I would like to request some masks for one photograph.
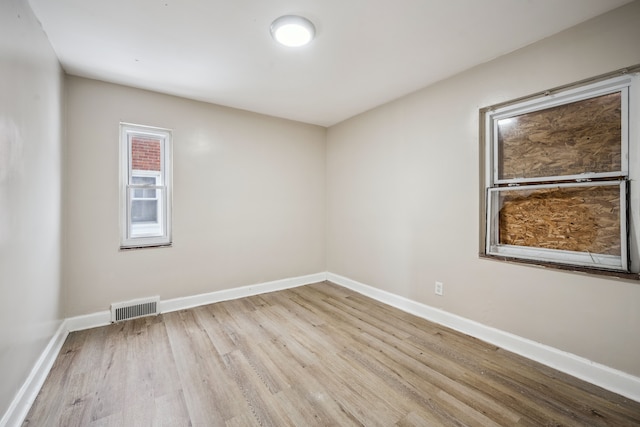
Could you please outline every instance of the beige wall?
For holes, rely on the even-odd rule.
[[[325,271],[325,128],[318,127],[77,77],[66,77],[67,114],[66,215],[66,250],[64,259],[65,313],[72,316],[109,309],[110,303],[159,294],[164,300]],[[173,248],[119,251],[118,171],[119,125],[120,121],[173,129]]]
[[[479,211],[478,108],[640,62],[640,1],[327,129],[75,77],[66,77],[67,135],[62,169],[63,76],[51,47],[25,0],[0,1],[0,379],[0,414],[4,413],[63,317],[107,310],[111,302],[152,295],[175,298],[327,270],[640,376],[640,284],[478,259]],[[122,121],[174,129],[174,247],[119,252],[118,195],[118,123]],[[436,279],[445,283],[445,296],[436,298],[432,289]],[[64,207],[64,249],[60,246]]]
[[[45,35],[26,2],[22,0],[2,0],[0,4],[0,419],[5,412],[61,322],[60,300],[61,296],[61,227],[62,91],[62,71]]]
[[[479,221],[479,108],[597,75],[640,62],[640,1],[629,5],[523,49],[497,59],[330,128],[327,135],[327,234],[328,271],[380,288],[514,334],[561,349],[638,376],[640,371],[640,282],[630,282],[478,259]],[[444,282],[444,297],[434,295],[434,281]]]

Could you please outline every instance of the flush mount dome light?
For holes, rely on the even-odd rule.
[[[315,34],[315,27],[309,20],[300,16],[290,15],[286,15],[278,18],[273,22],[270,29],[273,38],[281,44],[290,47],[298,47],[303,46],[311,42]]]

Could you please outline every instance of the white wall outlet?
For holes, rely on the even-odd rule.
[[[435,284],[435,294],[438,295],[442,296],[443,294],[443,283],[441,282],[436,281]]]

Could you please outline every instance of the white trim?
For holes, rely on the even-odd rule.
[[[267,282],[202,294],[177,298],[160,302],[159,308],[161,313],[170,312],[218,302],[236,299],[270,292],[292,288],[319,282],[326,280],[326,272]]]
[[[611,78],[566,90],[562,89],[555,93],[551,93],[542,97],[538,97],[523,101],[519,101],[503,106],[491,111],[493,118],[498,120],[537,111],[601,96],[624,90],[632,85],[634,79],[633,75],[625,74],[626,75]]]
[[[158,307],[160,314],[186,309],[208,304],[251,296],[269,292],[287,289],[314,283],[321,282],[326,280],[326,272],[266,282],[201,294],[165,300],[160,300]],[[67,327],[69,332],[77,331],[97,327],[109,325],[111,322],[111,315],[110,311],[101,311],[95,313],[73,317],[66,320]]]
[[[66,320],[67,326],[69,332],[73,332],[97,327],[106,326],[111,323],[111,315],[110,311],[106,310],[90,314],[72,317]]]
[[[626,265],[622,264],[626,261],[626,257],[594,253],[542,248],[502,244],[493,244],[487,249],[487,254],[522,259],[526,259],[536,261],[546,261],[554,263],[588,267],[626,272]]]
[[[66,324],[63,320],[36,362],[27,378],[17,393],[6,411],[0,421],[0,427],[16,427],[21,426],[46,379],[57,357],[68,334]]]
[[[389,292],[378,289],[333,273],[327,273],[327,280],[339,285],[397,308],[406,312],[453,329],[492,344],[593,384],[636,401],[640,403],[640,378],[570,353],[479,323],[474,321],[409,299]]]
[[[601,172],[597,173],[593,172],[587,172],[578,174],[570,175],[546,176],[541,177],[523,178],[499,179],[501,180],[495,182],[495,184],[506,184],[510,185],[523,184],[531,184],[548,182],[552,181],[563,182],[569,181],[584,182],[590,181],[596,179],[620,179],[620,177],[629,175],[627,171],[614,171],[612,172]],[[623,154],[624,158],[626,158],[626,154]],[[494,188],[501,188],[499,187],[491,187]]]

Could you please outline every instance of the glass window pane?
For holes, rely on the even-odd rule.
[[[133,199],[154,199],[158,196],[155,189],[152,189],[135,188],[133,191]],[[132,176],[132,184],[143,185],[156,185],[156,177],[150,176]]]
[[[141,197],[145,199],[155,199],[156,197],[156,191],[158,190],[152,189],[143,189],[142,191],[142,195]]]
[[[131,223],[152,222],[158,222],[158,200],[131,200]]]
[[[155,199],[156,197],[156,191],[158,190],[152,189],[147,189],[135,188],[137,189],[133,189],[133,198],[136,199]]]
[[[497,120],[498,156],[498,179],[532,178],[573,175],[591,172],[598,173],[622,171],[621,148],[621,92],[609,94],[508,118]]]
[[[129,238],[150,237],[157,237],[165,235],[165,226],[163,217],[162,202],[164,190],[159,189],[155,191],[158,197],[157,199],[136,199],[131,197],[129,202],[130,208],[129,215],[130,223],[129,234]],[[130,195],[133,196],[134,192],[140,189],[131,189]]]
[[[154,138],[138,136],[133,136],[131,139],[131,166],[133,170],[157,171],[161,171],[161,140]]]
[[[147,185],[156,185],[156,178],[152,176],[132,176],[132,184]]]

